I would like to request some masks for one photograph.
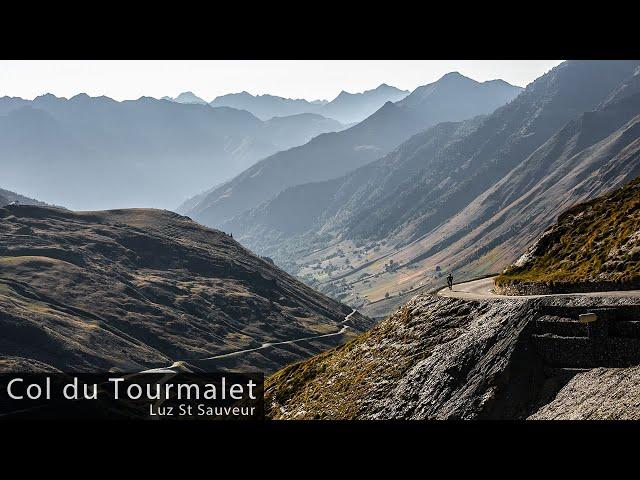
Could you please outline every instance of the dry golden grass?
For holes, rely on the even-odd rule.
[[[557,223],[549,229],[530,260],[520,267],[512,266],[496,279],[497,284],[541,282],[548,283],[575,283],[605,281],[610,282],[632,283],[640,281],[640,177],[618,190],[590,201],[575,206],[560,216]]]

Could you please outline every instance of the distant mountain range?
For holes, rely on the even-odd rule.
[[[355,94],[342,91],[336,98],[329,102],[321,100],[312,102],[302,99],[291,99],[268,95],[259,95],[255,96],[245,92],[220,96],[213,100],[209,105],[216,106],[225,106],[249,111],[257,117],[264,120],[277,116],[293,115],[303,113],[314,113],[337,120],[344,124],[350,124],[360,122],[377,110],[388,101],[395,102],[407,96],[409,92],[387,85],[383,84],[374,89]]]
[[[412,138],[383,158],[334,180],[291,187],[258,207],[222,224],[254,250],[274,257],[315,286],[357,305],[367,304],[364,310],[375,316],[385,313],[417,291],[441,283],[438,272],[453,271],[457,280],[497,271],[516,259],[563,209],[619,186],[640,174],[639,137],[640,92],[639,61],[572,61],[563,63],[528,86],[516,99],[485,118],[462,122],[440,124]],[[302,191],[310,198],[304,215]]]
[[[388,102],[396,102],[406,97],[411,93],[405,90],[401,90],[389,85],[383,84],[374,89],[355,94],[343,91],[333,100],[320,108],[317,113],[340,121],[345,124],[360,122],[371,115]]]
[[[343,91],[334,99],[330,101],[324,100],[309,101],[304,99],[291,99],[268,94],[260,95],[253,95],[245,91],[219,96],[209,103],[213,107],[228,107],[248,111],[261,120],[268,120],[274,117],[278,117],[312,113],[333,119],[347,125],[360,122],[377,110],[388,101],[395,102],[407,96],[409,92],[382,83],[377,88],[359,93],[351,93]],[[205,100],[197,96],[192,92],[188,91],[180,94],[174,98],[166,96],[161,99],[179,103],[194,104],[208,104]]]
[[[316,113],[327,101],[321,101],[318,103],[311,102],[304,99],[291,99],[267,94],[261,95],[253,95],[245,91],[244,92],[228,94],[217,97],[209,104],[214,107],[230,107],[248,111],[257,117],[263,120],[267,120],[276,116],[284,116],[301,114],[306,113]]]
[[[336,121],[312,114],[261,121],[248,112],[225,107],[213,108],[207,105],[177,103],[145,97],[119,102],[106,97],[90,97],[83,93],[70,99],[59,98],[49,94],[30,100],[6,97],[0,98],[0,165],[3,169],[3,185],[49,202],[76,209],[95,209],[139,206],[174,207],[196,192],[202,191],[239,173],[257,161],[280,150],[303,144],[321,133],[343,130],[344,126]]]
[[[289,187],[338,177],[361,166],[376,160],[416,133],[441,122],[462,120],[476,116],[490,113],[500,106],[512,100],[520,93],[521,89],[501,81],[477,82],[456,73],[446,75],[432,84],[417,89],[398,103],[388,102],[362,122],[344,131],[321,135],[302,146],[278,153],[263,160],[228,182],[213,190],[193,206],[194,202],[182,206],[179,210],[207,225],[220,225],[237,215],[256,207]],[[302,209],[312,201],[298,205]]]

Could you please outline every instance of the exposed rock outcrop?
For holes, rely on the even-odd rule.
[[[268,379],[266,387],[266,406],[268,415],[276,419],[522,419],[550,410],[540,410],[554,402],[567,402],[568,388],[580,388],[581,383],[567,385],[575,375],[597,367],[632,367],[640,364],[640,348],[637,327],[640,310],[637,299],[627,298],[565,297],[530,299],[467,301],[426,295],[416,297],[370,331],[339,348],[285,368]],[[578,314],[594,308],[599,308],[600,329],[578,323]],[[595,337],[593,332],[605,332],[611,336]]]

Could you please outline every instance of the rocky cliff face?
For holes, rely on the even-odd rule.
[[[597,367],[623,367],[629,376],[636,370],[631,366],[640,364],[635,315],[640,309],[633,299],[592,298],[588,297],[469,301],[422,295],[416,297],[370,331],[339,348],[279,371],[267,381],[267,413],[275,419],[519,419],[581,414],[564,410],[562,405],[572,405],[572,391],[579,390],[585,394],[598,389],[579,377],[595,368],[589,375],[599,375]],[[596,307],[606,310],[599,317],[612,327],[605,338],[590,338],[588,328],[576,320],[580,313]],[[634,413],[619,407],[616,415],[637,415],[640,409],[633,405]],[[614,386],[609,389],[609,401],[615,402]],[[598,415],[594,407],[592,416]]]

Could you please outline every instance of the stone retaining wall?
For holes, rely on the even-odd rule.
[[[503,295],[518,295],[516,296],[529,295],[564,294],[569,293],[580,293],[606,291],[616,291],[635,290],[640,289],[640,282],[629,283],[619,282],[597,282],[575,283],[562,282],[550,283],[526,282],[513,283],[503,284],[494,286],[496,293]]]

